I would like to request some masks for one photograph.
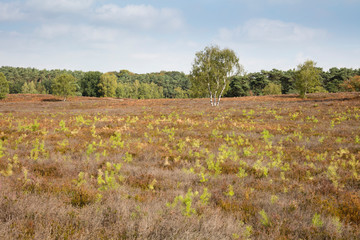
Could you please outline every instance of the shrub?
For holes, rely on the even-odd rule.
[[[310,89],[309,88],[309,93],[327,93],[328,91],[324,88],[321,86],[317,86],[315,87],[314,87]]]
[[[360,91],[360,76],[353,76],[355,77],[350,77],[348,80],[344,81],[344,83],[340,86],[345,89],[344,90],[352,92],[353,91]]]
[[[264,95],[279,95],[283,92],[281,90],[281,86],[280,84],[270,83],[262,90],[262,91]]]

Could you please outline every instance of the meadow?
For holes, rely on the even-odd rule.
[[[50,95],[9,95],[7,99],[0,101],[0,239],[360,239],[360,97],[358,93],[338,93],[334,94],[310,94],[306,100],[293,95],[265,96],[222,99],[219,107],[211,107],[208,99],[173,99],[141,100],[75,97],[63,102]]]

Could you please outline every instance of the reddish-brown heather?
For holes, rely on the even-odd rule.
[[[230,98],[223,98],[220,107],[211,107],[208,99],[166,99],[144,100],[78,97],[71,97],[65,102],[51,95],[10,95],[0,102],[0,239],[360,239],[360,95],[356,93],[310,94],[307,99],[301,99],[294,95]]]

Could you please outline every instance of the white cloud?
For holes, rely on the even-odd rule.
[[[119,24],[124,26],[135,27],[139,27],[143,29],[166,29],[164,30],[178,29],[183,26],[183,20],[181,14],[178,10],[169,8],[163,8],[159,9],[154,7],[150,5],[128,5],[124,7],[120,7],[117,5],[112,4],[108,4],[101,7],[96,10],[96,18],[103,21],[110,22],[114,24]]]
[[[1,3],[0,1],[0,21],[9,21],[20,20],[24,18],[25,16],[24,12],[20,9],[20,5],[17,2],[13,3]]]
[[[95,0],[27,0],[27,4],[29,7],[49,12],[75,12],[81,10],[87,9],[93,5],[94,1]]]
[[[81,25],[59,24],[44,24],[34,32],[42,38],[49,39],[68,38],[75,42],[85,42],[89,43],[96,42],[103,42],[107,43],[116,41],[122,34],[121,30],[104,27],[100,27],[88,25]]]
[[[325,38],[327,34],[325,30],[306,27],[299,24],[288,22],[284,22],[279,20],[263,19],[251,19],[244,23],[243,25],[233,29],[222,28],[219,32],[219,37],[223,40],[229,41],[238,39],[254,41],[267,42],[301,42]]]
[[[60,36],[64,36],[70,34],[71,30],[71,26],[70,25],[62,24],[56,24],[52,25],[43,25],[35,31],[37,35],[43,38],[50,39],[52,39]]]

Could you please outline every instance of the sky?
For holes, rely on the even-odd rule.
[[[325,70],[334,67],[360,68],[360,0],[174,0],[10,0],[0,0],[0,66],[31,67],[42,69],[62,69],[105,72],[125,69],[135,73],[146,73],[163,71],[180,71],[189,74],[197,51],[201,51],[207,46],[217,45],[221,48],[229,48],[235,51],[246,72],[276,69],[285,70],[294,69],[299,64],[307,60],[312,60]]]

